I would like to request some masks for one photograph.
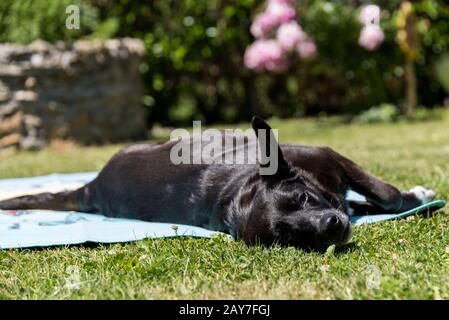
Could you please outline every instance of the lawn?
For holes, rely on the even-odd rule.
[[[18,250],[0,251],[0,298],[5,299],[162,299],[166,298],[315,299],[449,299],[449,209],[445,208],[429,218],[417,217],[405,220],[355,227],[351,244],[328,254],[308,253],[292,248],[248,248],[242,243],[223,237],[208,239],[171,239],[147,240],[126,244],[63,247],[38,250]],[[269,124],[280,129],[280,142],[316,145],[328,145],[357,162],[369,171],[402,189],[407,189],[419,184],[436,190],[440,199],[449,200],[449,112],[445,112],[442,119],[428,122],[369,125],[345,125],[335,122],[301,119],[282,121],[274,119]],[[57,143],[40,152],[8,152],[0,154],[0,178],[40,175],[56,172],[71,172],[99,170],[111,155],[123,146],[84,147],[63,143]]]

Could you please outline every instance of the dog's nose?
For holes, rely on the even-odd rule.
[[[327,213],[322,219],[322,224],[325,230],[335,230],[340,228],[342,224],[341,219],[334,213]]]
[[[332,216],[328,217],[327,222],[328,225],[337,225],[339,223],[339,219],[338,216],[334,215],[330,215]]]

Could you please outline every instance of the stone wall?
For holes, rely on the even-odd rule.
[[[139,72],[139,67],[144,51],[143,43],[139,40],[126,38],[106,41],[78,41],[72,44],[59,43],[51,44],[39,40],[27,46],[12,44],[0,44],[0,149],[12,146],[24,149],[39,149],[53,139],[71,139],[83,144],[96,144],[144,138],[145,134],[145,122],[142,104],[143,88]]]

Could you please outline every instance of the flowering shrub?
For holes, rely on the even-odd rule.
[[[252,34],[256,39],[246,50],[244,58],[245,64],[248,68],[258,71],[262,71],[285,72],[289,65],[288,57],[295,53],[305,59],[314,57],[317,53],[317,49],[314,42],[303,30],[296,20],[296,11],[294,6],[295,0],[269,0],[264,11],[255,17],[250,29]]]
[[[383,42],[385,37],[383,32],[379,25],[380,21],[380,8],[375,5],[368,5],[363,7],[359,16],[360,21],[364,26],[360,34],[359,40],[359,44],[363,47],[370,51],[374,50]]]
[[[404,100],[405,84],[404,49],[413,56],[418,90],[418,105],[431,106],[444,104],[448,96],[437,77],[437,72],[445,78],[445,73],[436,63],[445,52],[449,54],[449,2],[445,0],[411,0],[420,49],[411,51],[411,37],[404,38],[404,14],[400,13],[402,0],[370,0],[382,8],[381,14],[371,10],[360,11],[353,5],[369,1],[337,0],[280,0],[269,5],[268,0],[162,0],[144,1],[126,0],[108,1],[100,0],[25,0],[0,0],[0,40],[27,43],[38,38],[50,41],[76,39],[80,37],[135,37],[143,40],[146,48],[145,60],[140,69],[145,83],[145,95],[143,102],[149,124],[157,122],[166,125],[188,125],[192,119],[201,119],[210,122],[237,122],[249,120],[254,113],[282,117],[339,113],[357,114],[373,106],[388,102],[401,107]],[[81,30],[67,30],[63,28],[66,16],[61,4],[81,4]],[[276,42],[267,53],[256,47],[255,53],[246,57],[246,49],[259,40]],[[382,37],[378,31],[383,31],[384,41],[379,41]],[[311,40],[306,42],[305,35]]]
[[[285,72],[289,65],[289,59],[294,51],[300,57],[306,59],[315,57],[317,53],[317,48],[315,43],[311,37],[306,34],[296,20],[296,11],[294,7],[295,0],[268,0],[265,10],[256,16],[250,28],[252,35],[257,39],[246,50],[244,58],[245,64],[247,68],[258,71],[262,71]],[[367,5],[362,8],[359,16],[359,20],[364,26],[362,30],[358,41],[361,46],[370,51],[375,50],[384,41],[385,37],[380,25],[380,8],[376,5]]]

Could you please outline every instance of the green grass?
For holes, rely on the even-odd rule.
[[[37,250],[13,250],[0,252],[0,298],[7,299],[23,298],[27,299],[104,298],[108,299],[135,298],[240,298],[361,299],[422,299],[449,298],[449,221],[447,208],[429,218],[416,217],[412,219],[355,227],[352,243],[345,248],[326,254],[308,253],[292,248],[247,248],[244,244],[221,237],[210,239],[170,239],[146,240],[128,244],[102,245],[95,247],[68,247]],[[443,120],[423,123],[401,123],[393,125],[328,125],[312,120],[271,121],[272,125],[280,129],[280,141],[316,145],[328,145],[354,160],[373,173],[402,189],[406,189],[418,184],[433,188],[442,199],[449,200],[449,113],[445,112]],[[38,152],[5,153],[0,155],[0,178],[47,174],[53,172],[70,172],[98,170],[120,146],[92,147],[69,146],[49,148]],[[366,285],[373,275],[372,269],[378,269],[379,286]]]

